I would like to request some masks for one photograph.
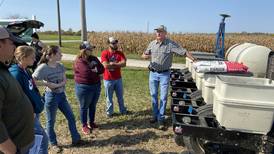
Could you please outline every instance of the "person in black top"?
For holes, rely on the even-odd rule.
[[[40,41],[38,34],[35,32],[31,35],[32,39],[30,46],[32,46],[35,50],[35,61],[32,67],[31,66],[33,72],[37,67],[37,64],[40,60],[43,53],[42,54],[42,50],[45,46],[45,44],[44,43]]]

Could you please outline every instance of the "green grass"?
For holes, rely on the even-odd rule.
[[[49,34],[39,33],[39,36],[40,40],[58,40],[59,38],[60,37],[56,34]],[[81,37],[80,36],[66,35],[61,35],[62,40],[81,40]]]
[[[182,147],[177,146],[174,142],[170,116],[170,108],[168,104],[167,109],[167,115],[169,115],[168,122],[169,127],[167,131],[162,131],[155,129],[156,125],[148,123],[151,115],[151,107],[148,83],[148,73],[145,69],[132,67],[127,69],[127,67],[122,70],[124,90],[124,95],[125,105],[132,114],[126,115],[119,115],[119,111],[117,101],[114,94],[114,110],[116,114],[112,119],[107,118],[105,110],[106,106],[104,94],[104,86],[102,85],[101,95],[96,108],[96,122],[99,126],[99,129],[94,130],[91,135],[83,135],[81,132],[81,128],[79,112],[79,105],[75,97],[72,64],[71,62],[63,62],[67,70],[66,73],[68,80],[66,87],[66,94],[77,121],[77,127],[82,137],[82,139],[90,143],[83,147],[79,147],[75,148],[68,146],[71,141],[66,120],[59,110],[58,111],[56,119],[55,129],[57,136],[58,143],[63,146],[63,153],[74,153],[78,154],[89,153],[141,153],[178,153],[182,151]],[[42,124],[45,125],[45,115],[44,112],[41,116]]]
[[[79,50],[79,44],[81,43],[77,42],[63,42],[62,45],[61,49],[63,53],[72,54],[78,54]],[[49,45],[60,45],[57,43],[46,43]]]

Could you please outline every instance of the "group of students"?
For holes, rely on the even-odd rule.
[[[32,74],[27,69],[37,62],[37,53],[32,46],[20,46],[15,49],[15,45],[18,40],[8,31],[4,28],[0,28],[0,57],[0,72],[1,76],[0,81],[0,92],[1,97],[0,104],[0,113],[2,116],[0,120],[0,152],[11,152],[17,149],[17,152],[26,153],[29,149],[35,145],[32,141],[40,140],[39,153],[48,153],[48,141],[51,145],[51,148],[58,152],[62,150],[58,144],[54,127],[56,119],[57,109],[61,111],[68,121],[68,125],[72,140],[72,145],[79,145],[83,143],[76,127],[76,123],[74,115],[65,94],[66,77],[65,72],[65,67],[60,63],[62,56],[60,47],[52,45],[47,47],[43,46],[37,65]],[[88,42],[82,42],[79,47],[80,51],[75,60],[73,65],[76,97],[80,105],[80,116],[83,134],[90,134],[93,129],[98,127],[95,122],[96,105],[100,96],[101,88],[101,75],[103,75],[107,108],[106,113],[108,117],[112,117],[114,112],[113,103],[113,93],[115,92],[118,100],[119,110],[121,114],[127,114],[128,110],[125,106],[123,96],[123,85],[122,81],[121,68],[126,66],[126,56],[118,49],[118,40],[113,37],[108,37],[108,42],[109,48],[101,52],[101,62],[92,53],[94,47]],[[173,53],[177,53],[181,55],[186,55],[194,60],[192,56],[184,49],[166,37],[167,32],[165,26],[162,25],[155,29],[156,33],[156,40],[151,42],[142,57],[146,59],[150,57],[151,61],[149,68],[150,72],[149,79],[150,92],[152,99],[152,105],[153,115],[150,121],[152,123],[158,122],[160,127],[164,126],[164,119],[167,100],[168,86],[169,76]],[[14,55],[16,62],[7,69],[13,77],[17,80],[21,88],[10,79],[2,78],[9,75],[4,71],[8,68],[4,65],[7,60],[11,60]],[[9,121],[11,114],[8,112],[15,108],[21,107],[24,106],[22,112],[34,113],[34,119],[16,110],[16,114],[17,118],[11,119],[14,121]],[[39,120],[39,114],[45,109],[46,117],[46,130],[45,132]],[[24,99],[20,100],[11,96],[12,92],[8,86],[14,86],[16,90],[14,92]],[[44,98],[43,100],[36,86],[45,86]],[[158,89],[160,85],[160,104],[158,108]],[[16,129],[11,127],[16,125],[19,119],[21,125]],[[34,126],[35,136],[32,133],[31,124]],[[16,101],[15,105],[9,105],[10,101]],[[24,137],[24,142],[17,139],[19,133],[19,138]],[[39,38],[37,34],[33,35],[37,38],[39,42]],[[31,104],[32,110],[27,108]],[[3,53],[7,51],[8,49],[8,55]],[[23,115],[27,117],[19,117]],[[5,85],[10,82],[10,85]],[[28,97],[26,99],[23,95]]]
[[[34,48],[30,46],[20,46],[15,49],[14,57],[15,55],[16,63],[9,66],[9,70],[12,76],[18,81],[22,88],[24,92],[30,101],[33,107],[34,115],[34,128],[35,136],[34,145],[39,144],[39,153],[48,153],[48,139],[51,144],[53,148],[57,150],[61,150],[57,143],[56,135],[54,130],[54,126],[56,118],[57,109],[59,108],[60,110],[65,116],[68,121],[69,129],[71,133],[72,141],[72,145],[76,145],[80,143],[81,139],[80,135],[77,130],[76,126],[76,122],[71,108],[66,98],[65,91],[66,78],[65,74],[65,70],[64,66],[59,63],[62,56],[60,48],[57,46],[51,46],[43,49],[43,54],[38,64],[38,66],[35,70],[31,76],[30,72],[26,69],[34,64],[36,57]],[[39,121],[39,115],[43,110],[45,106],[47,122],[46,120],[46,134]],[[45,95],[45,103],[43,100],[38,90],[37,86],[46,86]],[[40,143],[36,143],[40,135]]]
[[[0,152],[9,153],[40,153],[48,153],[48,141],[55,152],[59,152],[62,150],[58,144],[54,127],[58,108],[64,115],[68,121],[68,124],[72,140],[72,145],[79,145],[83,143],[76,127],[76,123],[74,115],[65,94],[66,77],[65,72],[65,67],[60,63],[62,55],[61,50],[58,46],[52,46],[44,47],[41,51],[42,55],[40,57],[37,68],[31,73],[28,68],[33,66],[37,59],[37,52],[33,46],[19,46],[15,48],[18,39],[5,28],[0,28],[1,35],[0,40],[1,65],[0,70],[1,77],[0,78],[1,95],[0,106],[1,111],[0,128],[1,132],[0,137]],[[102,64],[96,57],[92,55],[93,46],[87,42],[80,43],[80,51],[74,63],[75,92],[80,105],[80,114],[82,126],[82,130],[84,134],[89,134],[91,130],[98,127],[94,122],[95,116],[96,104],[99,98],[101,89],[101,74],[107,72],[104,78],[110,79],[104,83],[108,86],[106,91],[108,100],[108,115],[113,113],[113,105],[112,96],[114,91],[119,93],[119,105],[121,107],[121,113],[126,113],[126,109],[123,102],[122,89],[116,89],[123,86],[113,80],[121,77],[120,67],[124,67],[126,59],[122,52],[112,53],[112,50],[117,50],[117,46],[118,40],[111,37],[109,43],[111,47],[107,50],[103,51],[102,58]],[[39,114],[45,109],[46,117],[46,131],[42,128],[39,118]],[[40,94],[37,86],[45,86],[44,100]],[[8,67],[7,62],[13,59],[13,63]],[[15,98],[11,97],[14,92]],[[16,112],[11,113],[14,108]],[[112,58],[111,63],[108,58]],[[109,69],[109,73],[104,69]],[[18,82],[13,82],[14,78]],[[12,105],[11,101],[16,103]],[[89,123],[87,116],[89,114]],[[30,113],[34,113],[33,117]],[[37,37],[37,34],[33,37]],[[19,125],[15,128],[13,127]]]
[[[101,59],[102,63],[91,53],[95,47],[86,41],[80,44],[79,48],[80,50],[73,65],[75,85],[75,93],[80,105],[80,116],[82,127],[82,132],[86,135],[91,133],[92,129],[98,128],[95,122],[96,105],[100,96],[101,88],[101,75],[103,74],[105,89],[106,89],[107,107],[107,115],[110,116],[113,112],[113,103],[112,98],[114,90],[118,97],[118,101],[121,114],[128,113],[124,105],[123,96],[123,89],[120,68],[125,66],[126,62],[126,58],[122,52],[116,51],[118,46],[118,40],[111,37],[108,39],[109,49],[103,51]],[[57,109],[59,109],[65,116],[68,121],[69,128],[71,135],[73,145],[78,145],[83,143],[79,134],[76,128],[75,119],[71,108],[66,98],[65,90],[66,78],[64,66],[60,63],[62,55],[59,46],[50,46],[42,50],[43,54],[38,64],[38,66],[33,73],[32,76],[37,84],[46,87],[45,94],[45,107],[47,120],[46,125],[46,129],[51,147],[57,151],[61,150],[57,143],[54,127]],[[31,48],[26,46],[25,46],[25,48]]]

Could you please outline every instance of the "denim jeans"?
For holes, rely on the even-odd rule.
[[[82,125],[85,126],[87,125],[87,113],[89,116],[89,122],[90,124],[94,123],[96,109],[96,105],[98,101],[100,95],[101,89],[101,83],[99,82],[100,83],[90,85],[86,84],[75,84],[75,90],[76,96],[80,104],[80,117]]]
[[[104,80],[105,92],[107,106],[106,113],[107,111],[107,115],[112,115],[114,111],[113,106],[113,95],[114,91],[115,91],[118,102],[120,113],[122,113],[122,114],[127,112],[127,110],[124,104],[123,93],[123,87],[122,78],[115,80]]]
[[[44,136],[43,137],[41,144],[39,153],[37,154],[48,154],[48,137],[44,129],[41,125],[39,118],[39,114],[37,114],[35,115],[34,124],[34,128],[35,134],[40,135]]]
[[[165,117],[165,113],[167,102],[168,92],[170,76],[170,71],[165,72],[161,73],[154,72],[150,71],[149,78],[149,83],[150,93],[152,101],[152,103],[153,117],[157,119],[159,122],[163,121]],[[158,91],[160,85],[160,105],[159,107],[158,100]]]
[[[46,122],[46,131],[48,135],[49,139],[49,142],[53,145],[57,145],[56,134],[54,130],[54,127],[56,119],[57,109],[61,109],[60,110],[64,115],[67,120],[68,120],[68,124],[72,139],[72,142],[76,142],[81,138],[80,135],[77,130],[76,125],[75,117],[74,116],[71,108],[66,98],[66,96],[64,92],[61,93],[47,92],[45,94],[45,105],[47,121]]]

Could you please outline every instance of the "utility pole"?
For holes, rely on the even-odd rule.
[[[83,41],[87,41],[87,35],[86,20],[86,15],[85,10],[86,12],[85,7],[85,0],[80,0],[81,2],[81,40]]]
[[[59,43],[60,48],[62,46],[61,37],[61,22],[60,13],[60,9],[59,0],[57,0],[57,7],[58,21],[58,29]]]
[[[147,21],[147,26],[146,24],[147,32],[148,34],[149,32],[149,21]]]

